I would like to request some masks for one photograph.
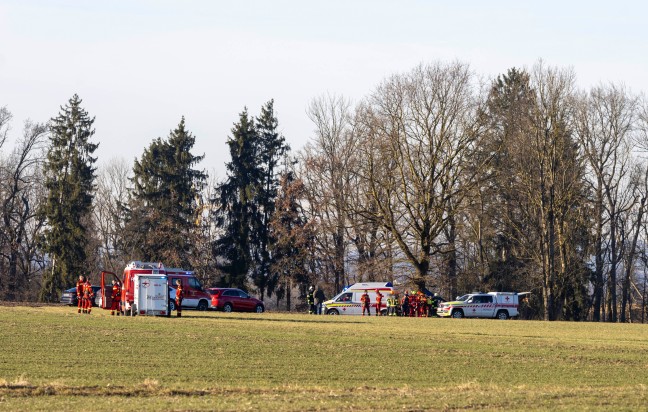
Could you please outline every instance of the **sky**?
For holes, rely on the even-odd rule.
[[[184,115],[187,127],[197,139],[193,154],[206,156],[200,167],[222,179],[229,156],[226,140],[244,107],[256,116],[264,103],[273,98],[280,129],[295,152],[312,139],[314,128],[305,111],[311,100],[326,93],[342,95],[357,103],[388,76],[409,71],[419,63],[459,61],[469,64],[477,74],[489,79],[513,67],[531,67],[540,58],[548,65],[574,69],[581,89],[608,82],[623,83],[635,93],[648,91],[648,23],[648,3],[640,1],[547,1],[325,0],[222,1],[199,0],[0,0],[0,107],[5,106],[14,114],[12,136],[19,136],[24,119],[44,122],[55,116],[75,92],[84,100],[83,107],[94,117],[100,165],[121,157],[132,163],[156,137],[166,138]]]

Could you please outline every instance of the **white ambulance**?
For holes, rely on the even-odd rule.
[[[455,301],[441,303],[437,309],[437,315],[441,317],[464,318],[464,317],[485,318],[495,318],[503,320],[518,316],[519,296],[527,295],[529,292],[520,293],[510,292],[489,292],[487,293],[473,293],[458,297]]]
[[[384,315],[386,312],[386,307],[387,299],[394,289],[390,282],[366,282],[364,283],[356,283],[347,287],[340,293],[330,300],[323,302],[322,309],[322,313],[329,315],[362,315],[362,311],[361,296],[367,291],[371,301],[370,312],[372,315],[376,315],[376,301],[377,291],[383,295],[380,307],[380,312]]]

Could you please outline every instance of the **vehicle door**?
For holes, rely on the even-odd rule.
[[[479,317],[479,308],[481,300],[481,296],[472,296],[466,300],[463,308],[464,316],[467,317]]]
[[[187,277],[188,288],[191,292],[192,299],[195,301],[195,307],[197,307],[200,300],[203,299],[209,303],[211,296],[203,289],[202,285],[199,280],[195,277]]]
[[[478,316],[486,318],[494,317],[495,306],[496,306],[492,295],[485,296],[480,296],[480,303],[478,306]]]
[[[337,309],[340,314],[349,314],[351,315],[361,313],[355,310],[354,303],[353,301],[355,293],[351,292],[347,292],[339,295],[331,307]]]
[[[241,305],[239,293],[238,289],[229,289],[221,292],[222,299],[219,301],[223,301],[221,309],[225,304],[230,303],[235,310],[241,310]]]
[[[175,276],[171,275],[173,276],[168,277],[169,281],[169,286],[175,289],[177,288],[177,281],[180,280],[183,290],[183,295],[184,295],[182,303],[182,308],[189,307],[187,308],[196,307],[197,303],[192,297],[191,294],[190,289],[187,284],[186,278],[179,276]],[[175,293],[169,297],[175,301]]]
[[[101,272],[100,287],[100,293],[102,294],[101,303],[101,308],[106,309],[110,309],[112,304],[112,281],[114,280],[118,282],[120,281],[114,272],[103,271]]]
[[[255,307],[254,303],[250,297],[245,291],[239,290],[238,289],[240,306],[242,310],[250,311],[254,310]]]

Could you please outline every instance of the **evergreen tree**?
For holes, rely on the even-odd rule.
[[[133,188],[129,197],[129,205],[127,209],[126,235],[127,250],[132,256],[142,260],[163,262],[168,266],[190,268],[192,252],[194,231],[197,209],[197,199],[206,179],[205,173],[194,168],[205,156],[195,156],[190,152],[195,143],[195,137],[186,129],[184,116],[176,129],[172,130],[167,140],[155,139],[144,152],[140,160],[135,161],[132,180]]]
[[[219,266],[224,275],[220,281],[223,286],[245,287],[246,281],[253,264],[251,252],[252,244],[251,230],[258,220],[259,207],[257,203],[257,198],[262,174],[258,161],[258,134],[255,128],[254,121],[248,114],[247,109],[244,109],[237,124],[232,128],[232,135],[227,141],[230,151],[231,161],[226,164],[227,172],[227,180],[216,187],[217,197],[214,201],[217,209],[215,225],[223,231],[223,235],[214,242],[213,250],[216,257],[222,262]]]
[[[96,160],[92,155],[99,145],[89,142],[95,132],[93,128],[94,118],[90,118],[87,113],[81,106],[82,100],[75,94],[62,109],[56,118],[51,119],[50,130],[50,146],[44,168],[47,199],[41,211],[44,215],[47,223],[44,239],[44,248],[52,260],[52,268],[45,273],[40,298],[45,301],[57,301],[60,291],[74,282],[75,277],[86,273],[89,266],[86,257],[87,232],[85,224],[92,207],[95,173],[94,164]]]
[[[301,203],[306,197],[306,189],[302,181],[294,178],[292,172],[288,172],[282,175],[280,185],[280,192],[276,200],[276,210],[270,223],[271,230],[274,241],[270,248],[273,253],[273,261],[271,268],[275,282],[280,282],[282,287],[286,292],[286,309],[291,310],[290,291],[294,286],[298,286],[302,296],[305,295],[308,284],[312,284],[308,271],[308,259],[314,238],[314,234],[311,225],[306,221]]]
[[[278,131],[278,122],[274,112],[274,101],[270,100],[261,110],[261,116],[256,119],[256,127],[258,138],[258,161],[260,176],[260,185],[257,191],[256,202],[258,206],[258,211],[252,233],[252,251],[255,265],[252,274],[253,281],[259,290],[262,300],[266,292],[270,297],[276,285],[275,278],[269,274],[272,261],[270,250],[273,240],[270,235],[270,223],[275,210],[275,202],[279,185],[279,174],[276,169],[279,163],[289,150],[284,138]]]

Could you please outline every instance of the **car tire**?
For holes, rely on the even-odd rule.
[[[464,317],[464,314],[462,310],[460,309],[456,309],[452,312],[451,316],[454,318],[455,318],[459,319]]]
[[[255,311],[257,313],[263,313],[264,311],[264,307],[260,304],[256,306]]]
[[[233,305],[232,307],[231,303],[226,303],[223,308],[223,311],[227,313],[229,313],[233,312]]]
[[[501,310],[497,312],[496,318],[500,320],[507,320],[509,319],[509,315],[507,311],[505,310]]]
[[[176,305],[174,300],[169,300],[169,312],[175,311],[176,309]]]
[[[203,311],[207,310],[208,306],[208,304],[206,300],[200,300],[197,307],[197,310],[202,311]]]
[[[339,311],[336,309],[331,309],[327,311],[327,315],[339,315]]]

